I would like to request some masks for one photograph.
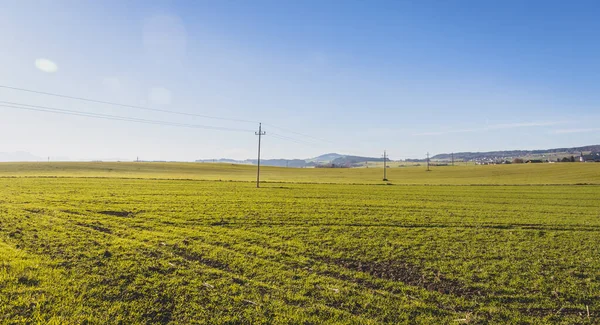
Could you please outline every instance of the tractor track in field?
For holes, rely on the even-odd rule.
[[[418,287],[443,294],[448,294],[471,299],[475,297],[484,297],[490,295],[482,289],[470,287],[457,280],[449,279],[438,271],[432,273],[438,273],[433,277],[427,276],[425,271],[421,266],[404,261],[400,261],[396,260],[392,261],[370,262],[339,258],[318,257],[320,261],[354,271],[366,273],[376,278],[397,282],[401,282],[407,285]]]

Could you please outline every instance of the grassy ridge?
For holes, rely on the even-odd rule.
[[[94,170],[83,165],[64,163],[57,175],[95,177],[114,172],[109,178],[42,178],[32,177],[0,178],[0,323],[52,323],[56,324],[149,323],[311,324],[330,323],[378,324],[515,323],[552,324],[598,323],[600,314],[600,186],[387,186],[338,184],[266,183],[260,190],[245,182],[189,181],[170,179],[121,179],[146,175],[158,178],[201,171],[211,177],[238,176],[241,181],[253,171],[245,166],[181,164],[113,164],[124,171]],[[517,184],[527,180],[577,181],[594,176],[587,164],[557,164],[552,174],[539,165],[467,170],[438,168],[424,176],[448,174],[432,184],[479,182],[477,172],[502,170],[502,178]],[[307,170],[268,168],[268,172],[282,170],[296,181],[329,179],[349,183],[368,179],[372,171],[332,170]],[[3,176],[31,176],[48,170],[7,170],[18,164],[5,164]],[[516,171],[528,171],[533,175],[516,175]]]
[[[422,167],[388,168],[388,179],[395,184],[545,184],[600,184],[600,163],[558,163],[556,164],[531,164],[480,166],[457,166],[435,167],[429,173]],[[256,179],[256,167],[245,165],[186,163],[78,162],[58,162],[54,163],[0,163],[0,177],[13,176],[46,176],[91,177],[150,178],[219,180],[252,181]],[[344,184],[355,183],[374,184],[381,183],[382,169],[374,168],[332,169],[262,167],[261,172],[261,180],[271,182],[340,183]]]

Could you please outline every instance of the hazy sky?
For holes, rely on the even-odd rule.
[[[188,113],[263,122],[267,133],[263,140],[264,158],[303,158],[331,152],[378,156],[387,148],[391,158],[423,157],[427,151],[432,153],[510,149],[531,149],[600,144],[600,2],[596,1],[170,1],[50,1],[0,0],[0,85]],[[0,107],[0,152],[27,151],[39,156],[68,157],[75,159],[126,159],[189,160],[218,157],[255,158],[257,139],[253,132],[234,132],[134,123]],[[0,88],[0,101],[169,122],[253,130],[258,126],[254,123],[210,119],[69,100]],[[301,140],[309,144],[272,137],[272,133]],[[313,138],[272,127],[274,126],[309,135]]]

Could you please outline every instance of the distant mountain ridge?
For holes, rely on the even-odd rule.
[[[478,152],[459,152],[453,154],[455,160],[469,160],[488,159],[511,158],[531,156],[537,156],[555,154],[563,154],[578,155],[582,152],[587,153],[593,152],[594,153],[600,152],[600,145],[588,145],[588,146],[565,148],[544,149],[538,150],[508,150],[500,151]],[[448,160],[452,159],[452,154],[448,153],[434,155],[431,159],[436,160]]]
[[[345,157],[345,156],[340,154],[334,153],[328,153],[313,158],[305,159],[306,161],[313,162],[330,162],[336,159]]]
[[[600,157],[600,145],[589,145],[579,147],[527,150],[509,150],[482,152],[458,152],[453,154],[454,159],[458,161],[501,160],[511,160],[515,158],[527,157],[530,159],[542,159],[543,156],[553,155],[557,156],[579,156],[582,152],[586,157],[595,156]],[[303,168],[304,167],[332,166],[337,167],[349,167],[358,166],[366,162],[382,162],[383,158],[360,156],[346,155],[335,153],[328,153],[316,157],[305,159],[261,159],[261,165],[270,166]],[[195,162],[214,162],[244,164],[258,164],[256,159],[237,160],[229,159],[203,159]],[[453,158],[451,153],[433,155],[430,159],[440,161],[449,161]],[[418,158],[414,159],[406,159],[406,161],[419,162],[425,162],[426,158]]]
[[[383,158],[366,157],[360,156],[345,155],[334,153],[328,153],[313,158],[303,159],[261,159],[261,165],[267,166],[288,167],[294,167],[298,168],[307,167],[311,167],[328,165],[350,167],[353,165],[369,161],[383,161]],[[223,158],[219,159],[208,159],[196,160],[196,162],[212,162],[227,163],[250,164],[257,164],[257,159],[236,160]]]

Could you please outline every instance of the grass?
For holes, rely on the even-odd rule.
[[[524,164],[477,166],[453,166],[433,167],[428,173],[424,167],[389,168],[387,175],[391,183],[396,184],[447,185],[458,185],[561,184],[600,184],[600,163],[557,163],[553,164]],[[34,177],[38,176],[53,177],[99,177],[213,180],[252,181],[256,180],[256,166],[223,164],[197,163],[170,163],[98,162],[58,162],[56,163],[0,163],[0,177]],[[261,180],[267,182],[333,183],[354,184],[380,184],[383,176],[383,168],[341,168],[337,169],[319,168],[299,168],[261,167]]]
[[[109,323],[340,324],[490,324],[595,324],[600,322],[600,185],[574,186],[578,183],[599,184],[598,164],[576,164],[440,167],[428,173],[416,167],[394,169],[388,174],[394,186],[383,186],[371,168],[337,170],[265,168],[266,182],[260,190],[252,187],[253,169],[243,166],[200,164],[104,163],[41,163],[37,164],[0,164],[0,231],[0,323],[104,324]],[[475,184],[514,184],[491,186],[461,186]]]

